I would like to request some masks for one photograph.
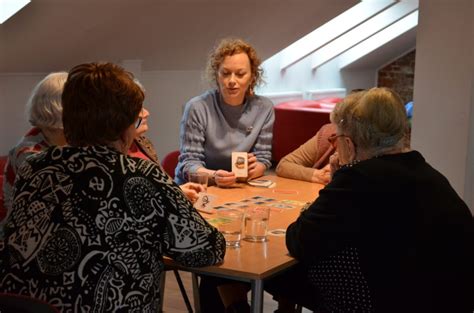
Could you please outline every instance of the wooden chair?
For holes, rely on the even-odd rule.
[[[29,313],[59,313],[59,310],[53,306],[43,301],[36,299],[23,295],[12,294],[6,293],[0,293],[0,312],[6,312]]]

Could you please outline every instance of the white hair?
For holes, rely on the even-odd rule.
[[[134,78],[133,81],[139,86],[141,90],[145,93],[146,90],[145,89],[141,82],[136,78]]]
[[[45,127],[59,129],[63,129],[62,118],[62,107],[61,98],[65,82],[66,82],[68,73],[66,72],[56,72],[48,75],[36,85],[26,105],[26,114],[31,125],[39,127]]]

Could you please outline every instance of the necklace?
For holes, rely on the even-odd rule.
[[[372,159],[377,158],[382,155],[376,155],[374,156],[364,160],[361,160],[357,159],[353,160],[350,162],[341,166],[340,168],[350,168],[359,163],[363,161],[366,161]]]
[[[361,162],[362,161],[357,159],[355,160],[354,160],[348,163],[341,166],[340,168],[350,168],[357,164]]]

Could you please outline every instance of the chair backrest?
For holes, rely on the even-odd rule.
[[[180,154],[180,150],[176,150],[169,153],[162,159],[161,164],[163,168],[168,174],[170,176],[173,178],[175,177],[175,169],[178,163],[178,159]]]
[[[28,296],[12,294],[4,293],[0,293],[0,312],[34,313],[59,313],[59,310],[47,303],[40,300],[28,297]]]
[[[330,123],[329,115],[335,104],[341,100],[340,98],[328,98],[317,100],[300,100],[281,103],[275,106],[275,119],[273,132],[272,158],[275,165],[286,155],[290,153],[316,134],[317,131],[325,124]]]

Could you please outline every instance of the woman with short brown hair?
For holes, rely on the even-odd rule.
[[[16,181],[13,208],[5,226],[5,239],[0,244],[0,292],[26,295],[44,300],[62,310],[105,312],[156,312],[160,299],[159,284],[163,269],[163,256],[167,256],[186,266],[208,266],[222,261],[225,251],[224,237],[203,219],[168,175],[154,162],[126,155],[136,135],[136,127],[144,98],[143,92],[133,81],[133,76],[112,63],[89,63],[76,66],[70,72],[63,91],[63,113],[64,133],[71,146],[53,147],[26,160],[20,168]]]

